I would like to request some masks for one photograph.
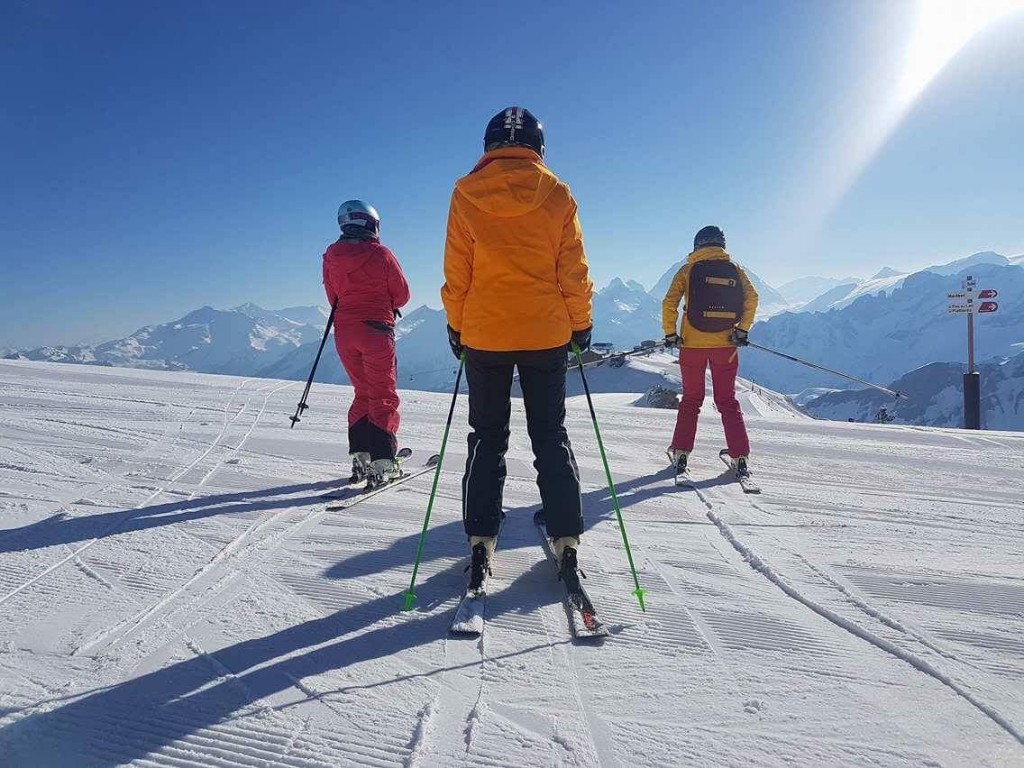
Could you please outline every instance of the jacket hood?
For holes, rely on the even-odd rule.
[[[378,241],[358,241],[350,239],[340,239],[328,247],[324,255],[325,260],[330,260],[333,269],[337,269],[349,275],[359,269],[376,256],[382,246]]]
[[[539,155],[531,149],[520,147],[506,147],[485,153],[472,172],[457,182],[456,189],[476,207],[494,216],[509,217],[522,215],[540,207],[559,183],[558,179],[543,163]]]
[[[712,260],[731,260],[730,254],[719,246],[705,246],[690,253],[687,258],[688,264],[693,264],[701,261]]]

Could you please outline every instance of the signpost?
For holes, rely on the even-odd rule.
[[[962,290],[946,293],[950,303],[946,312],[953,314],[967,314],[968,371],[964,376],[964,409],[965,429],[980,429],[980,374],[975,371],[974,346],[974,314],[991,313],[998,311],[998,302],[992,300],[998,296],[997,289],[984,289],[976,291],[976,281],[969,274],[962,282]]]

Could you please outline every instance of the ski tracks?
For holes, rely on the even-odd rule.
[[[219,446],[229,427],[245,409],[244,405],[230,420],[226,415],[235,394],[241,389],[245,382],[241,382],[225,405],[225,419],[220,432],[204,451],[183,468],[177,471],[161,486],[152,491],[142,502],[135,506],[130,514],[120,516],[114,523],[97,536],[72,549],[68,555],[51,564],[39,573],[23,582],[0,597],[0,606],[18,594],[39,582],[69,562],[73,562],[87,550],[124,527],[143,509],[165,492],[167,488],[201,463]]]
[[[704,490],[695,487],[696,494],[705,506],[706,515],[723,537],[748,564],[753,569],[791,598],[851,635],[900,660],[949,688],[1020,743],[1024,745],[1024,730],[1011,722],[994,707],[981,699],[947,672],[918,655],[905,649],[815,600],[795,586],[739,536],[723,518],[719,510],[723,503]],[[857,597],[818,567],[811,564],[806,557],[794,553],[810,570],[839,592],[859,609],[886,626],[908,635],[932,650],[948,658],[956,658],[951,654],[942,650]],[[750,504],[752,508],[759,509],[756,504]]]

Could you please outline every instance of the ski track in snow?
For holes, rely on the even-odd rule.
[[[520,406],[515,405],[505,495],[508,518],[498,546],[485,634],[475,641],[447,636],[467,562],[458,488],[465,452],[465,400],[461,398],[421,570],[416,611],[400,613],[432,474],[329,513],[321,496],[345,470],[344,431],[349,388],[314,386],[308,417],[290,431],[294,382],[0,362],[0,764],[7,766],[438,766],[1015,765],[1024,762],[1021,733],[1024,722],[1024,581],[1019,574],[1024,488],[1024,440],[1010,433],[978,434],[808,421],[771,392],[748,388],[741,393],[755,445],[753,469],[765,492],[755,499],[742,494],[714,456],[723,439],[714,407],[706,409],[693,462],[697,490],[675,489],[661,459],[674,414],[630,406],[636,395],[597,394],[595,402],[648,607],[642,614],[637,605],[584,400],[570,398],[567,421],[581,469],[587,530],[580,556],[589,590],[612,634],[602,646],[572,644],[553,567],[537,542],[531,517],[539,501]],[[403,441],[415,450],[413,464],[436,452],[449,398],[403,392]]]
[[[0,597],[1,605],[23,590],[35,584],[52,573],[66,563],[74,561],[85,551],[102,539],[112,535],[132,520],[133,514],[122,515],[117,522],[97,536],[71,552],[67,557],[53,564],[37,575],[29,579]],[[232,419],[227,418],[231,399],[230,398],[224,412],[224,423],[220,432],[207,449],[189,464],[170,477],[166,484],[172,484],[182,478],[198,465],[218,447],[228,428],[244,411],[248,404],[238,411]],[[166,491],[165,487],[159,487],[136,507],[136,511],[141,510]],[[244,382],[238,386],[240,390]]]

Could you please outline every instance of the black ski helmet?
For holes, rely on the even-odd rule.
[[[341,204],[338,211],[338,224],[344,236],[366,239],[379,239],[380,219],[378,214],[372,206],[360,200],[350,200]]]
[[[725,239],[724,232],[717,226],[710,225],[704,227],[698,231],[694,238],[693,248],[695,251],[701,248],[711,246],[725,247]]]
[[[485,151],[510,146],[524,146],[532,149],[543,157],[545,148],[543,129],[541,124],[531,112],[523,107],[511,106],[493,116],[487,125],[483,142]]]

